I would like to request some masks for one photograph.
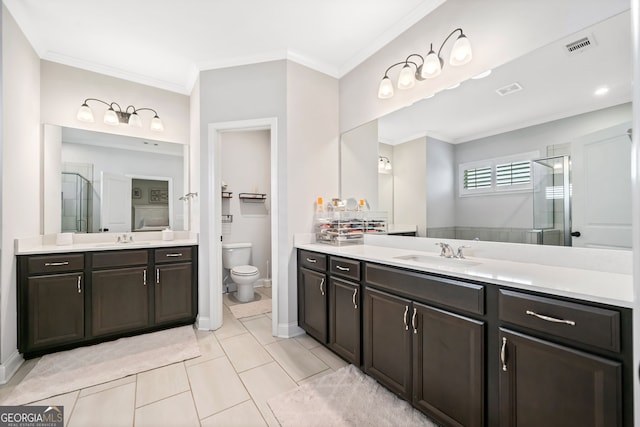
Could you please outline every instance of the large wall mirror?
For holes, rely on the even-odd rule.
[[[188,204],[180,198],[187,192],[185,184],[188,178],[188,146],[179,144],[50,125],[44,125],[44,196],[43,211],[44,233],[68,232],[79,233],[147,231],[157,231],[167,228],[178,230],[188,230]]]
[[[443,238],[630,249],[631,245],[631,102],[631,56],[630,15],[626,12],[604,20],[497,68],[484,78],[470,80],[344,134],[340,149],[351,152],[341,164],[341,195],[365,197],[375,202],[374,209],[387,210],[392,224],[417,224],[418,236]],[[347,158],[354,158],[353,147],[366,151],[367,165],[344,163]],[[379,184],[375,188],[360,186],[356,181]],[[376,167],[389,161],[390,167]]]

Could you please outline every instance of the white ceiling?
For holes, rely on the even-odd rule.
[[[525,55],[494,70],[488,77],[478,80],[466,80],[459,88],[438,92],[434,97],[417,102],[411,106],[386,115],[378,120],[380,141],[394,145],[427,135],[452,143],[459,143],[611,106],[631,101],[632,89],[632,73],[630,16],[628,11],[607,19],[585,29]],[[579,53],[567,54],[565,46],[569,43],[577,40],[588,35],[595,44]],[[522,86],[524,90],[505,96],[498,95],[494,90],[516,82]],[[605,96],[594,96],[595,90],[604,86],[610,89]]]
[[[341,77],[446,0],[220,0],[108,0],[2,0],[41,58],[189,95],[198,71],[277,59],[288,58],[335,77]]]

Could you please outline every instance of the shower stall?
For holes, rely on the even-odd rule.
[[[62,172],[62,184],[61,203],[62,215],[61,232],[67,232],[86,233],[91,230],[91,214],[90,210],[91,206],[91,182],[79,174],[74,172]]]
[[[533,218],[532,243],[561,246],[571,246],[572,242],[571,235],[571,193],[570,170],[570,156],[555,156],[532,161],[533,193]]]

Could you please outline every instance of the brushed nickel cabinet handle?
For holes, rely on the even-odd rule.
[[[570,320],[568,320],[560,319],[544,315],[528,310],[526,310],[525,313],[532,316],[536,317],[542,320],[554,323],[559,323],[566,324],[571,326],[575,326],[577,322]]]
[[[307,257],[306,260],[307,262],[312,263],[317,263],[317,260],[316,259],[312,259]]]
[[[407,315],[409,308],[408,304],[405,308],[403,316],[404,326],[405,324],[405,330],[409,330],[408,325]]]
[[[357,309],[358,307],[356,300],[356,297],[358,292],[358,288],[354,288],[354,291],[352,296],[352,300],[354,307],[354,309]]]
[[[506,372],[507,371],[506,358],[506,354],[507,338],[503,336],[502,340],[502,344],[500,354],[500,358],[502,365],[502,370]]]
[[[159,285],[160,283],[160,275],[159,268],[156,268],[156,284]]]
[[[78,276],[77,283],[77,291],[79,294],[82,293],[81,282],[81,276]]]
[[[145,268],[143,271],[143,285],[146,286],[147,284],[147,271]]]
[[[65,262],[48,262],[43,265],[47,267],[50,266],[62,266],[69,265],[69,262],[67,261],[63,261]]]
[[[338,270],[345,271],[349,271],[349,268],[347,267],[343,267],[339,265],[336,265],[336,267]]]
[[[417,327],[416,322],[417,310],[414,306],[413,313],[411,322],[413,329],[413,333],[416,334],[417,334]]]
[[[325,294],[324,288],[325,278],[323,277],[320,283],[320,291],[322,296],[326,295]]]
[[[181,253],[168,253],[167,252],[166,257],[181,257],[184,255]]]

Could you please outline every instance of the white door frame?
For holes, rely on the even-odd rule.
[[[270,130],[270,157],[271,241],[272,312],[272,335],[277,336],[278,327],[279,262],[278,207],[278,158],[277,117],[214,123],[208,125],[208,139],[209,203],[211,207],[209,233],[209,312],[211,329],[218,329],[222,324],[223,319],[222,274],[222,251],[220,235],[222,237],[221,196],[221,134],[226,132],[260,130]]]

